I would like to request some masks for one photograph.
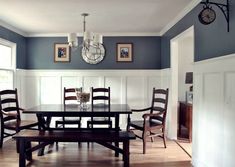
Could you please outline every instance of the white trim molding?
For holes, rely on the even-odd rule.
[[[0,26],[1,26],[10,30],[16,33],[25,37],[27,37],[28,34],[25,32],[24,32],[21,30],[5,22],[1,20],[0,21]]]
[[[138,36],[160,36],[160,33],[152,32],[105,32],[107,33],[103,32],[105,33],[100,33],[105,37],[123,37],[123,36],[127,37],[130,36],[128,37],[135,36],[133,37]],[[31,34],[28,34],[24,37],[67,37],[68,33],[29,33]],[[77,33],[78,38],[83,36],[83,33]]]
[[[192,0],[192,2],[181,11],[177,16],[162,29],[159,34],[161,35],[159,36],[162,36],[171,28],[178,22],[187,14],[201,2],[201,0]]]

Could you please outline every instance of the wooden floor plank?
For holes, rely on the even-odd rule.
[[[33,162],[29,164],[27,161],[27,167],[55,167],[53,166],[62,167],[67,167],[65,166],[75,167],[79,166],[86,167],[122,167],[123,165],[122,157],[117,158],[114,156],[114,152],[98,144],[92,143],[88,149],[87,143],[82,143],[80,148],[77,143],[59,143],[59,148],[57,151],[56,146],[50,149],[46,148],[46,156],[38,157],[36,152],[33,153]],[[141,140],[130,141],[130,166],[133,167],[192,167],[190,157],[173,141],[167,141],[167,149],[163,148],[162,140],[157,140],[153,143],[147,141],[147,151],[146,155],[142,154],[142,144]],[[15,141],[9,140],[4,143],[3,147],[0,151],[0,166],[3,167],[5,166],[10,167],[18,167],[18,155],[15,150]]]

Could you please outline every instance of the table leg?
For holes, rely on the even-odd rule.
[[[25,167],[26,165],[26,161],[25,157],[26,159],[25,154],[26,156],[25,151],[25,141],[21,139],[22,140],[18,140],[19,144],[19,148],[20,146],[19,151],[19,167]]]
[[[25,149],[28,150],[25,154],[26,154],[26,158],[28,161],[32,161],[32,151],[30,150],[31,148],[31,143],[32,142],[29,141],[25,142]]]
[[[129,140],[125,141],[123,143],[123,150],[124,152],[123,153],[124,167],[129,167]]]
[[[51,117],[49,116],[47,116],[46,121],[43,115],[39,114],[37,114],[37,117],[39,125],[39,129],[43,131],[51,129],[50,128]],[[39,149],[38,154],[38,156],[43,156],[44,154],[45,146],[43,146],[43,147]],[[41,144],[41,142],[38,143]]]

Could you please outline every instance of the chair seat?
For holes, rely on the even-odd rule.
[[[38,125],[38,122],[37,121],[29,120],[24,120],[18,121],[14,120],[16,121],[9,121],[4,123],[4,127],[8,129],[15,130],[17,126],[18,125],[21,131],[22,128],[23,129],[36,126]]]
[[[131,121],[129,124],[129,126],[139,130],[142,130],[143,132],[144,128],[144,121],[140,120],[141,121]],[[153,127],[157,129],[161,128],[162,127],[163,127],[162,123],[161,123],[157,121],[156,122],[154,121],[147,121],[146,124],[147,122],[146,126],[150,128]]]

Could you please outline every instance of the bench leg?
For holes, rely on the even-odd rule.
[[[115,157],[119,157],[119,155],[118,151],[115,151]],[[115,142],[115,146],[119,148],[119,142]]]
[[[123,149],[124,153],[123,153],[124,167],[129,167],[129,140],[125,141],[123,143]]]
[[[19,146],[19,167],[25,167],[26,166],[25,151],[26,151],[25,148],[25,141],[23,140],[18,140]]]

